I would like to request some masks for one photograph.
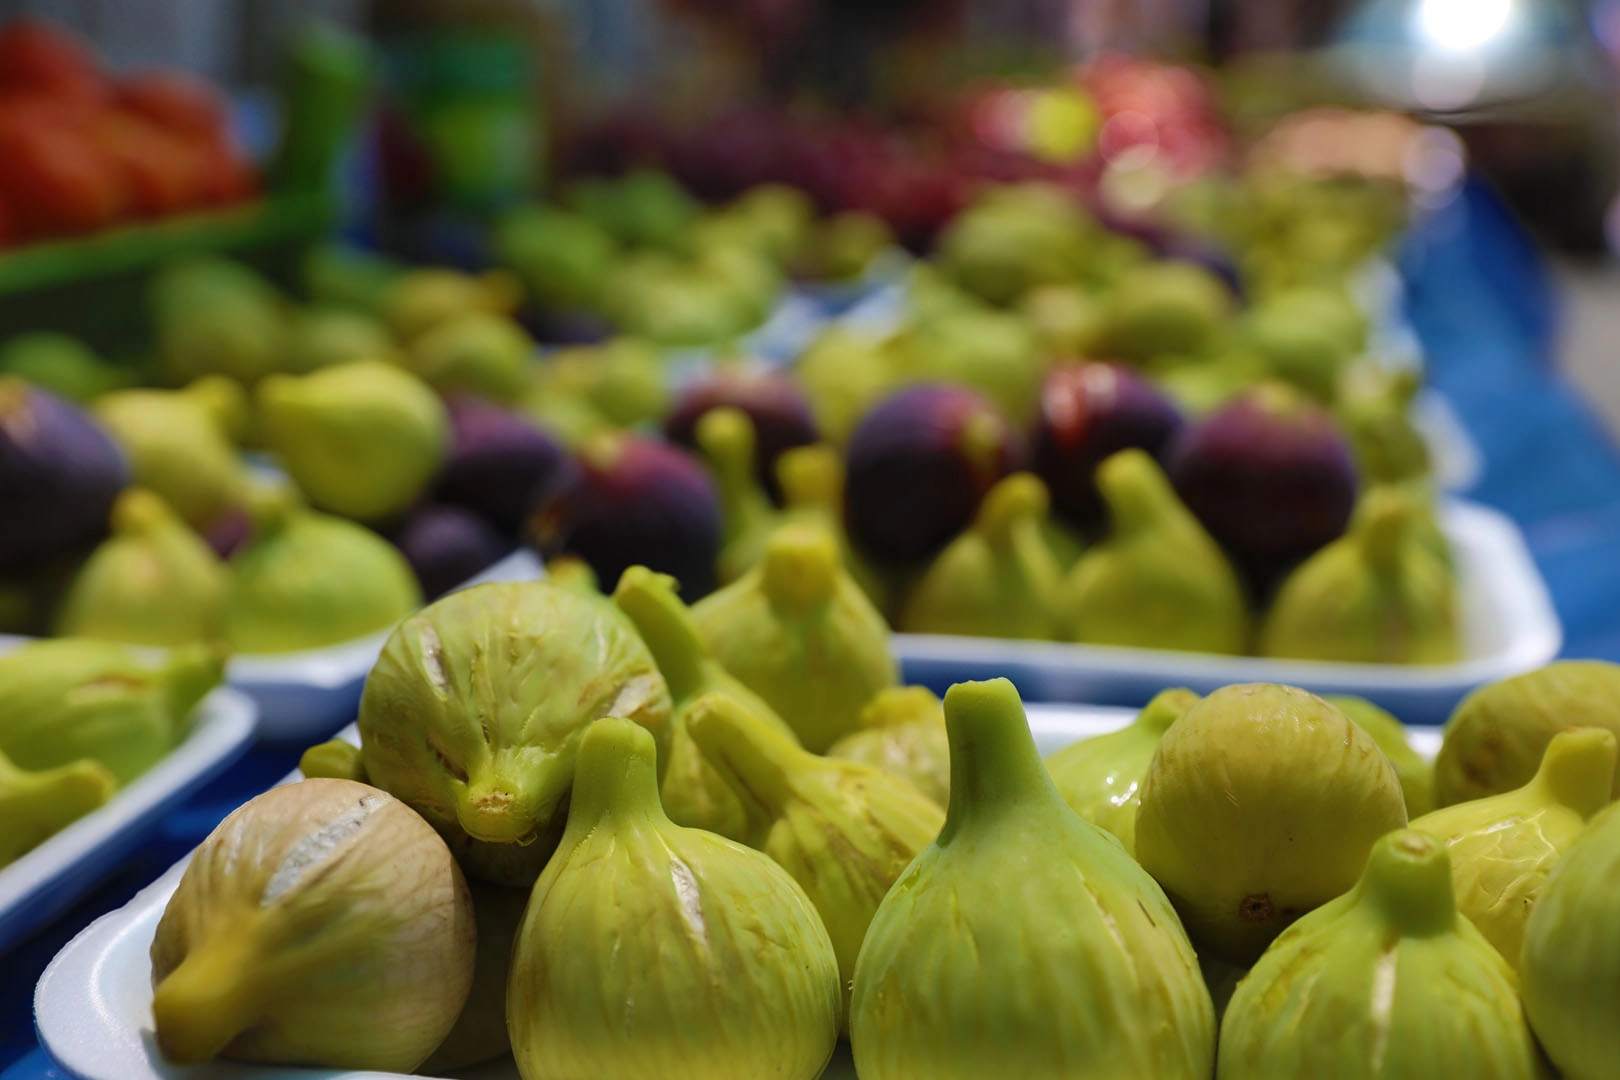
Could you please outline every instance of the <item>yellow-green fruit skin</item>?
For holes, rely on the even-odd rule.
[[[240,1062],[399,1072],[414,1070],[450,1031],[466,1000],[474,969],[475,926],[468,887],[443,841],[402,803],[377,789],[348,781],[319,779],[271,788],[230,815],[195,852],[158,925],[151,948],[154,1018],[158,1047],[174,1064],[199,1064],[217,1056]]]
[[[323,369],[304,376],[273,376],[260,383],[256,396],[265,439],[287,472],[317,508],[359,521],[376,521],[407,510],[433,480],[449,447],[450,430],[447,410],[429,386],[411,374],[385,361],[365,360]]]
[[[923,687],[894,687],[879,692],[861,713],[861,729],[841,739],[827,750],[827,756],[871,764],[905,779],[942,807],[948,803],[950,775],[949,749],[942,704],[933,692]]]
[[[456,1024],[419,1071],[430,1076],[472,1067],[502,1057],[511,1050],[506,1021],[506,997],[514,941],[526,909],[530,891],[469,882],[476,930],[475,964],[471,988]]]
[[[701,752],[745,804],[758,804],[752,815],[766,823],[750,842],[780,865],[803,887],[829,932],[839,964],[841,986],[848,986],[873,914],[899,875],[937,835],[945,817],[942,808],[907,782],[873,766],[811,755],[729,700],[717,695],[699,700],[688,717],[688,727]]]
[[[1441,839],[1448,846],[1459,907],[1510,964],[1518,965],[1525,927],[1551,870],[1581,834],[1588,819],[1608,805],[1616,752],[1615,735],[1604,729],[1576,729],[1553,737],[1537,775],[1521,789],[1444,808],[1415,819],[1411,825]]]
[[[560,836],[580,737],[592,720],[614,714],[641,723],[656,734],[660,748],[669,746],[670,701],[665,683],[630,623],[606,600],[539,582],[487,584],[451,594],[403,622],[389,638],[363,689],[358,718],[363,764],[370,782],[404,800],[443,835],[469,874],[491,883],[526,888],[537,876]]]
[[[110,798],[117,786],[116,778],[102,765],[90,759],[83,759],[50,769],[34,771],[20,769],[0,752],[0,869],[4,868],[73,822],[103,805]]]
[[[134,484],[161,496],[183,520],[198,530],[212,526],[243,497],[247,478],[236,454],[217,422],[184,393],[158,390],[126,390],[106,395],[95,402],[92,412],[129,457]]]
[[[1047,758],[1046,766],[1058,791],[1070,808],[1087,820],[1114,835],[1128,851],[1134,853],[1136,814],[1140,799],[1140,786],[1164,733],[1176,719],[1200,699],[1191,690],[1175,689],[1161,692],[1138,715],[1130,725],[1119,731],[1085,739]]]
[[[1198,946],[1234,963],[1251,962],[1290,922],[1353,886],[1376,839],[1407,822],[1403,796],[1393,768],[1369,735],[1337,709],[1301,689],[1267,684],[1243,684],[1218,689],[1187,710],[1162,737],[1143,782],[1136,819],[1135,855],[1170,895]]]
[[[291,508],[284,519],[267,528],[228,563],[222,632],[233,652],[241,654],[275,654],[322,648],[380,633],[421,606],[421,590],[413,571],[398,550],[370,530],[339,517]]]
[[[1400,782],[1409,818],[1415,818],[1435,809],[1433,765],[1416,751],[1408,740],[1405,726],[1398,718],[1361,697],[1329,695],[1323,699],[1342,711],[1356,724],[1370,735],[1394,767]]]
[[[1210,1077],[1214,1059],[1214,1015],[1193,951],[1166,896],[1113,838],[1066,808],[1043,769],[1015,690],[1005,679],[954,686],[945,699],[953,762],[951,805],[941,834],[902,874],[876,912],[856,965],[849,1031],[861,1080],[975,1080],[1004,1076],[1046,1080],[1133,1077],[1175,1080]]]
[[[1613,704],[1620,699],[1620,665],[1597,660],[1566,660],[1485,686],[1466,697],[1449,719],[1435,764],[1435,795],[1441,806],[1516,789],[1532,778],[1551,738],[1569,727],[1600,727],[1620,734],[1620,712]],[[1618,768],[1612,792],[1620,796],[1620,772]]]
[[[1620,946],[1620,811],[1612,806],[1596,817],[1550,873],[1526,929],[1520,962],[1525,1010],[1547,1056],[1567,1080],[1610,1080],[1620,1062]]]
[[[719,664],[760,697],[792,728],[806,749],[819,753],[858,727],[861,709],[881,690],[898,683],[898,666],[890,651],[888,625],[842,566],[835,540],[821,528],[794,523],[777,530],[768,541],[762,562],[735,582],[697,603],[691,613],[698,630]]]
[[[831,1056],[837,1037],[840,997],[836,958],[827,933],[804,891],[765,855],[710,833],[673,825],[659,807],[652,736],[634,726],[608,718],[593,725],[582,742],[568,829],[555,857],[537,881],[514,947],[506,1017],[522,1080],[574,1080],[586,1077],[645,1080],[691,1077],[706,1080],[815,1080]]]
[[[1519,1003],[1515,973],[1455,908],[1445,848],[1435,838],[1413,830],[1399,830],[1380,840],[1356,888],[1302,918],[1270,947],[1236,989],[1221,1025],[1217,1080],[1411,1080],[1447,1076],[1500,1080],[1538,1080],[1546,1075]]]

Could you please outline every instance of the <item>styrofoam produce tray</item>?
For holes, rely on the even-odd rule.
[[[87,1080],[380,1080],[393,1074],[264,1067],[219,1063],[183,1069],[166,1063],[157,1052],[152,1034],[149,946],[164,908],[177,885],[188,860],[183,860],[121,908],[100,918],[68,944],[49,966],[35,990],[35,1023],[45,1051],[67,1074]],[[1080,739],[1121,728],[1133,718],[1134,710],[1107,707],[1030,705],[1026,711],[1041,754],[1048,755]],[[478,1080],[518,1080],[515,1065],[508,1059],[455,1075]],[[822,1080],[856,1080],[846,1045],[841,1047]],[[1415,748],[1430,758],[1439,748],[1438,732],[1417,730],[1409,734]],[[358,734],[351,725],[340,737],[357,742]]]
[[[141,775],[116,792],[106,804],[63,829],[30,852],[0,870],[0,953],[27,936],[79,899],[138,846],[160,817],[235,761],[253,741],[256,709],[250,698],[224,687],[210,693],[197,707],[189,733],[179,746]]]
[[[1282,682],[1320,692],[1367,696],[1410,724],[1441,724],[1465,693],[1482,684],[1533,669],[1554,659],[1562,644],[1562,629],[1545,585],[1516,526],[1503,515],[1481,506],[1455,500],[1442,506],[1442,526],[1454,548],[1459,573],[1465,658],[1457,663],[1427,666],[1374,665],[1296,661],[1144,649],[928,635],[895,634],[894,647],[906,682],[927,684],[941,690],[952,682],[1001,676],[1011,678],[1030,701],[1082,701],[1139,706],[1165,687],[1184,686],[1204,694],[1220,686],[1244,682]]]

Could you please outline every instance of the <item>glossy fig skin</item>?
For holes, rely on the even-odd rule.
[[[528,539],[547,557],[565,553],[585,559],[601,582],[617,582],[627,568],[639,565],[676,577],[687,599],[699,598],[714,589],[722,539],[721,508],[714,482],[703,465],[681,450],[640,436],[609,432],[590,437],[538,503],[527,524]]]
[[[1124,449],[1140,448],[1162,461],[1167,446],[1183,425],[1183,417],[1169,399],[1146,379],[1120,364],[1090,362],[1061,366],[1050,373],[1042,387],[1038,425],[1032,440],[1034,470],[1051,492],[1053,513],[1072,527],[1092,533],[1104,523],[1105,511],[1094,480],[1095,469],[1103,460]]]
[[[451,427],[451,447],[436,483],[437,500],[472,510],[509,535],[516,537],[541,494],[566,466],[567,452],[561,444],[520,413],[471,394],[453,398],[447,404]]]
[[[936,553],[969,524],[981,499],[1000,478],[1021,467],[1027,454],[1021,436],[985,399],[970,391],[946,384],[923,384],[900,391],[874,407],[859,423],[848,445],[845,490],[845,522],[855,546],[876,561],[889,564],[915,563]]]
[[[1280,384],[1265,384],[1247,391],[1205,419],[1185,429],[1168,450],[1168,472],[1184,502],[1261,590],[1283,569],[1344,534],[1356,504],[1358,480],[1352,452],[1329,415],[1300,392]]]
[[[1434,771],[1432,763],[1416,750],[1408,740],[1406,727],[1398,718],[1366,699],[1344,695],[1328,695],[1323,700],[1338,708],[1359,727],[1370,735],[1394,767],[1401,785],[1409,819],[1415,819],[1435,809],[1434,784]]]
[[[694,450],[698,449],[697,426],[704,414],[717,407],[730,407],[746,413],[755,430],[755,477],[779,505],[782,497],[776,474],[776,461],[785,451],[818,442],[820,434],[809,403],[796,381],[785,374],[767,369],[728,370],[721,367],[683,389],[663,425],[666,438],[674,444]]]
[[[405,557],[416,575],[425,600],[434,600],[480,573],[511,552],[513,545],[478,515],[459,507],[425,504],[418,507],[400,524],[389,530],[389,538]]]
[[[63,551],[89,546],[106,534],[112,503],[130,479],[129,465],[116,443],[79,408],[60,398],[13,378],[0,378],[0,504],[7,509],[0,523],[0,570],[9,571]]]

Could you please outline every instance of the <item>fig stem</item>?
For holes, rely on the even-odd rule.
[[[155,988],[152,1006],[158,1044],[165,1057],[179,1065],[200,1064],[218,1057],[239,1034],[254,1024],[257,1007],[245,978],[258,966],[257,944],[252,934],[240,927],[231,933],[220,932],[197,946]]]
[[[1378,574],[1386,576],[1396,573],[1399,567],[1399,557],[1408,535],[1411,522],[1411,506],[1398,492],[1376,489],[1367,495],[1355,532],[1368,565]]]
[[[651,733],[633,722],[617,718],[602,718],[588,726],[580,741],[576,761],[567,832],[579,833],[588,830],[609,815],[638,815],[666,821],[659,797],[656,744]]]
[[[1000,678],[981,682],[958,683],[947,691],[944,706],[950,757],[951,784],[945,824],[938,838],[942,846],[975,821],[1022,808],[1040,809],[1062,802],[1038,753],[1017,690],[1010,681]]]
[[[361,783],[369,783],[360,748],[342,739],[334,739],[327,742],[309,747],[300,757],[299,770],[305,778],[345,779]]]
[[[761,566],[761,585],[772,607],[780,612],[803,617],[831,602],[837,589],[841,558],[834,539],[826,529],[806,524],[793,524],[778,528],[769,538]]]
[[[687,731],[709,764],[747,808],[765,811],[758,816],[773,817],[790,794],[792,771],[807,753],[751,714],[738,700],[722,693],[711,693],[697,699],[686,716]]]
[[[147,535],[168,525],[178,525],[178,521],[160,496],[141,488],[130,488],[120,495],[113,506],[110,525],[112,533],[119,535]]]
[[[1450,860],[1446,847],[1440,840],[1417,830],[1403,829],[1388,834],[1375,844],[1356,890],[1357,903],[1372,904],[1390,928],[1405,937],[1425,937],[1448,931],[1455,925],[1457,915]]]
[[[1050,502],[1045,485],[1030,473],[1017,473],[1002,480],[988,492],[976,518],[974,529],[994,548],[1005,552],[1011,547],[1022,526],[1035,524],[1048,513]]]
[[[727,524],[727,534],[735,534],[748,513],[748,500],[755,494],[753,475],[756,437],[752,423],[747,414],[738,409],[724,406],[707,410],[699,420],[695,432],[696,440],[715,479]]]
[[[633,623],[665,679],[673,699],[678,702],[696,694],[704,681],[704,663],[710,656],[685,606],[676,595],[675,579],[638,566],[626,569],[613,595],[614,602]]]
[[[1584,819],[1588,819],[1607,806],[1611,798],[1617,754],[1617,743],[1614,733],[1602,728],[1581,728],[1555,734],[1548,745],[1533,782],[1555,802],[1576,812]]]
[[[784,504],[789,509],[823,509],[837,517],[842,504],[843,472],[837,452],[825,445],[817,444],[787,450],[778,458],[776,467],[778,483],[783,493]]]
[[[1151,456],[1139,449],[1128,449],[1112,455],[1098,466],[1096,480],[1099,491],[1109,510],[1110,528],[1116,534],[1134,534],[1151,527],[1163,516],[1163,506],[1177,499],[1167,479]]]

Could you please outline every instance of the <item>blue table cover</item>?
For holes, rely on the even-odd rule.
[[[1566,656],[1620,660],[1620,454],[1600,421],[1554,367],[1556,300],[1547,269],[1533,245],[1488,189],[1470,182],[1456,201],[1421,224],[1407,239],[1399,256],[1408,289],[1409,316],[1428,353],[1432,383],[1448,396],[1486,459],[1481,478],[1469,496],[1510,514],[1524,530],[1566,628]],[[33,939],[0,959],[0,1080],[35,1080],[59,1076],[38,1045],[31,1014],[33,987],[53,955],[94,919],[118,907],[198,844],[229,812],[297,767],[298,748],[258,748],[164,821],[161,830],[141,852],[111,874],[98,890]]]

